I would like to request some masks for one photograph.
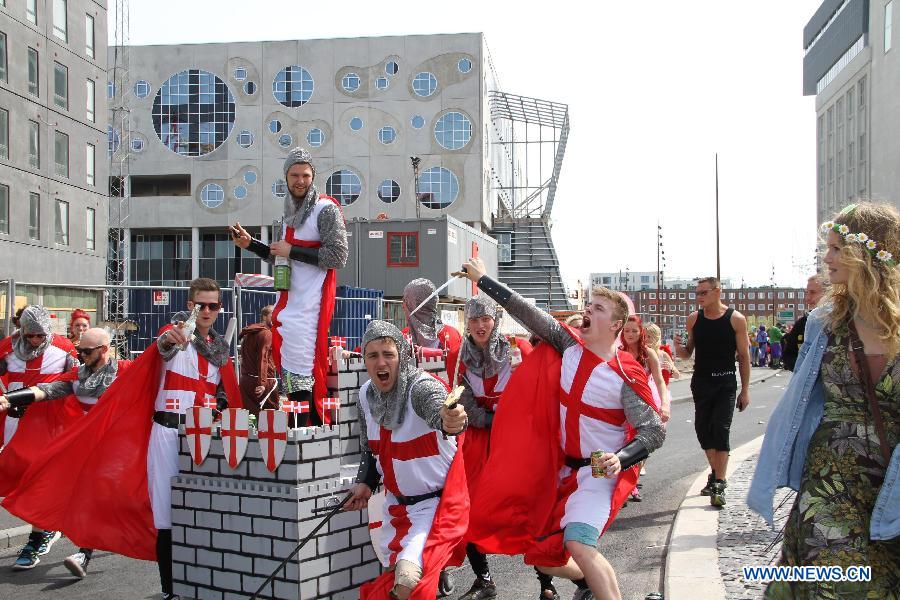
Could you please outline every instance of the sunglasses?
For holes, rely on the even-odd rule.
[[[36,334],[29,334],[27,333],[23,335],[26,338],[38,338],[42,339],[47,337],[47,335],[42,333]]]
[[[200,308],[201,312],[202,311],[208,308],[211,311],[218,311],[221,307],[221,303],[217,302],[203,303],[205,302],[194,302],[194,305]]]
[[[89,348],[76,348],[76,352],[79,356],[83,355],[87,355],[90,354],[99,348],[101,348],[106,347],[101,345],[102,346],[98,346]]]

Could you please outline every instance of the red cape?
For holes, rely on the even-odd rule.
[[[547,489],[547,482],[559,482],[558,473],[565,459],[560,444],[560,388],[561,356],[550,344],[539,344],[513,375],[505,389],[492,425],[490,456],[481,476],[491,486],[476,486],[472,498],[472,511],[467,539],[489,554],[529,554],[525,562],[547,566],[563,565],[567,559],[558,525],[564,503],[559,502],[559,492],[565,491],[559,484],[556,494]],[[643,369],[625,353],[620,353],[621,367],[633,381],[628,384],[652,407],[652,397]],[[638,469],[634,467],[619,474],[607,527],[611,524],[627,493],[633,489]],[[609,365],[622,374],[613,362]],[[629,431],[628,439],[633,438],[633,431]]]
[[[437,597],[438,582],[441,570],[450,562],[453,550],[461,543],[469,524],[470,501],[467,487],[463,450],[467,433],[458,437],[458,448],[450,467],[445,483],[443,492],[423,551],[423,576],[410,595],[409,600],[432,600]],[[394,585],[394,570],[388,570],[372,581],[360,587],[360,600],[390,600],[390,592]]]
[[[148,488],[147,453],[162,360],[155,342],[130,367],[126,377],[118,377],[103,396],[103,401],[55,440],[30,466],[16,489],[2,504],[12,514],[43,529],[62,531],[77,546],[105,550],[142,560],[156,560],[156,530],[154,526]],[[241,399],[231,360],[219,370],[230,406],[241,407]]]

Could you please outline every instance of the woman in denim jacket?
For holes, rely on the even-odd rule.
[[[780,564],[790,566],[871,566],[871,582],[772,582],[766,590],[766,598],[900,598],[900,453],[896,448],[900,430],[900,268],[893,256],[900,255],[900,214],[891,206],[865,203],[848,207],[831,222],[824,224],[827,248],[824,260],[832,287],[823,306],[811,312],[793,378],[770,420],[748,497],[748,505],[772,524],[774,491],[788,485],[798,493],[786,523]],[[851,329],[858,331],[884,426],[887,447],[884,452],[858,365],[849,343]]]

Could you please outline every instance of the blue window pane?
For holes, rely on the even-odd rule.
[[[251,81],[246,81],[243,87],[244,91],[247,95],[251,95],[255,94],[257,87],[255,82]]]
[[[436,92],[438,84],[435,75],[429,72],[419,72],[414,78],[412,84],[413,90],[415,94],[421,97],[428,97]]]
[[[269,122],[268,127],[269,131],[274,134],[280,131],[282,126],[280,120],[274,119]]]
[[[470,72],[472,68],[472,62],[467,58],[463,58],[458,61],[458,68],[460,72],[465,74]]]
[[[463,148],[470,140],[472,136],[472,125],[470,120],[463,113],[453,111],[446,113],[440,117],[435,125],[434,132],[437,142],[444,148],[450,150],[457,150]]]
[[[144,140],[140,138],[132,138],[132,150],[135,152],[141,152],[144,147]]]
[[[424,125],[425,121],[423,117],[419,115],[412,116],[411,123],[412,127],[416,129],[421,129]]]
[[[151,92],[151,86],[147,81],[143,80],[139,80],[135,85],[134,90],[135,96],[142,99],[147,97]]]
[[[236,186],[233,191],[234,197],[237,199],[245,199],[247,195],[247,189],[242,186]]]
[[[350,92],[354,92],[358,90],[361,82],[359,76],[355,73],[347,73],[342,79],[342,86],[345,91]]]
[[[363,126],[363,120],[358,117],[353,117],[349,123],[350,128],[355,131],[359,131]]]
[[[426,208],[437,209],[445,208],[458,198],[459,188],[458,178],[449,170],[441,167],[433,167],[421,173],[417,198]]]
[[[396,132],[394,128],[390,126],[385,126],[380,129],[378,134],[379,140],[382,144],[389,144],[393,142],[396,138]]]
[[[389,86],[389,81],[387,77],[381,76],[376,79],[376,88],[380,90],[386,90]]]
[[[284,198],[287,193],[287,185],[285,181],[279,179],[272,184],[272,194],[277,198]]]
[[[333,173],[328,179],[326,183],[326,194],[338,200],[342,205],[346,206],[351,204],[357,200],[361,192],[361,182],[359,176],[354,172],[350,170],[340,170]]]
[[[283,148],[289,148],[292,144],[292,136],[288,134],[282,134],[278,139],[278,144]]]
[[[234,70],[233,76],[236,81],[242,81],[246,79],[247,75],[247,70],[243,67],[239,67]]]
[[[314,81],[309,72],[301,66],[293,65],[284,68],[277,74],[273,82],[273,93],[277,101],[286,107],[296,107],[301,106],[310,100],[314,89]]]
[[[204,186],[201,191],[201,202],[208,208],[216,208],[224,203],[224,190],[220,184],[210,183]]]
[[[307,135],[307,141],[311,147],[319,147],[323,145],[325,141],[325,134],[321,129],[317,128],[311,128]]]
[[[385,73],[388,75],[395,75],[399,70],[398,64],[394,61],[388,61],[385,66]]]
[[[226,84],[213,74],[195,68],[175,74],[163,83],[155,99],[152,111],[152,118],[157,135],[164,146],[183,156],[200,156],[208,154],[220,146],[228,137],[235,121],[235,101]]]
[[[255,184],[257,180],[257,176],[256,172],[252,171],[246,171],[243,177],[244,181],[249,185]]]
[[[395,181],[391,179],[385,179],[380,184],[378,188],[377,194],[380,200],[386,203],[392,203],[399,199],[401,191],[399,184]]]
[[[248,130],[242,130],[237,137],[237,144],[243,148],[249,148],[253,143],[253,137],[252,133]]]
[[[110,157],[117,152],[120,146],[121,142],[121,137],[119,132],[111,126],[108,126],[107,132],[108,134],[108,154]]]

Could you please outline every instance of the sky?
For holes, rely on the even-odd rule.
[[[451,2],[294,2],[278,0],[130,0],[130,43],[139,45],[472,32],[484,32],[504,91],[568,104],[571,129],[552,217],[554,241],[566,284],[587,283],[591,271],[655,271],[657,220],[662,227],[667,278],[714,275],[716,271],[715,232],[715,158],[718,153],[722,276],[735,284],[760,285],[776,284],[802,286],[812,270],[816,243],[814,96],[802,96],[802,29],[822,0],[758,0],[752,3],[716,0],[573,1],[529,2],[455,0]],[[110,1],[110,38],[115,4]]]

